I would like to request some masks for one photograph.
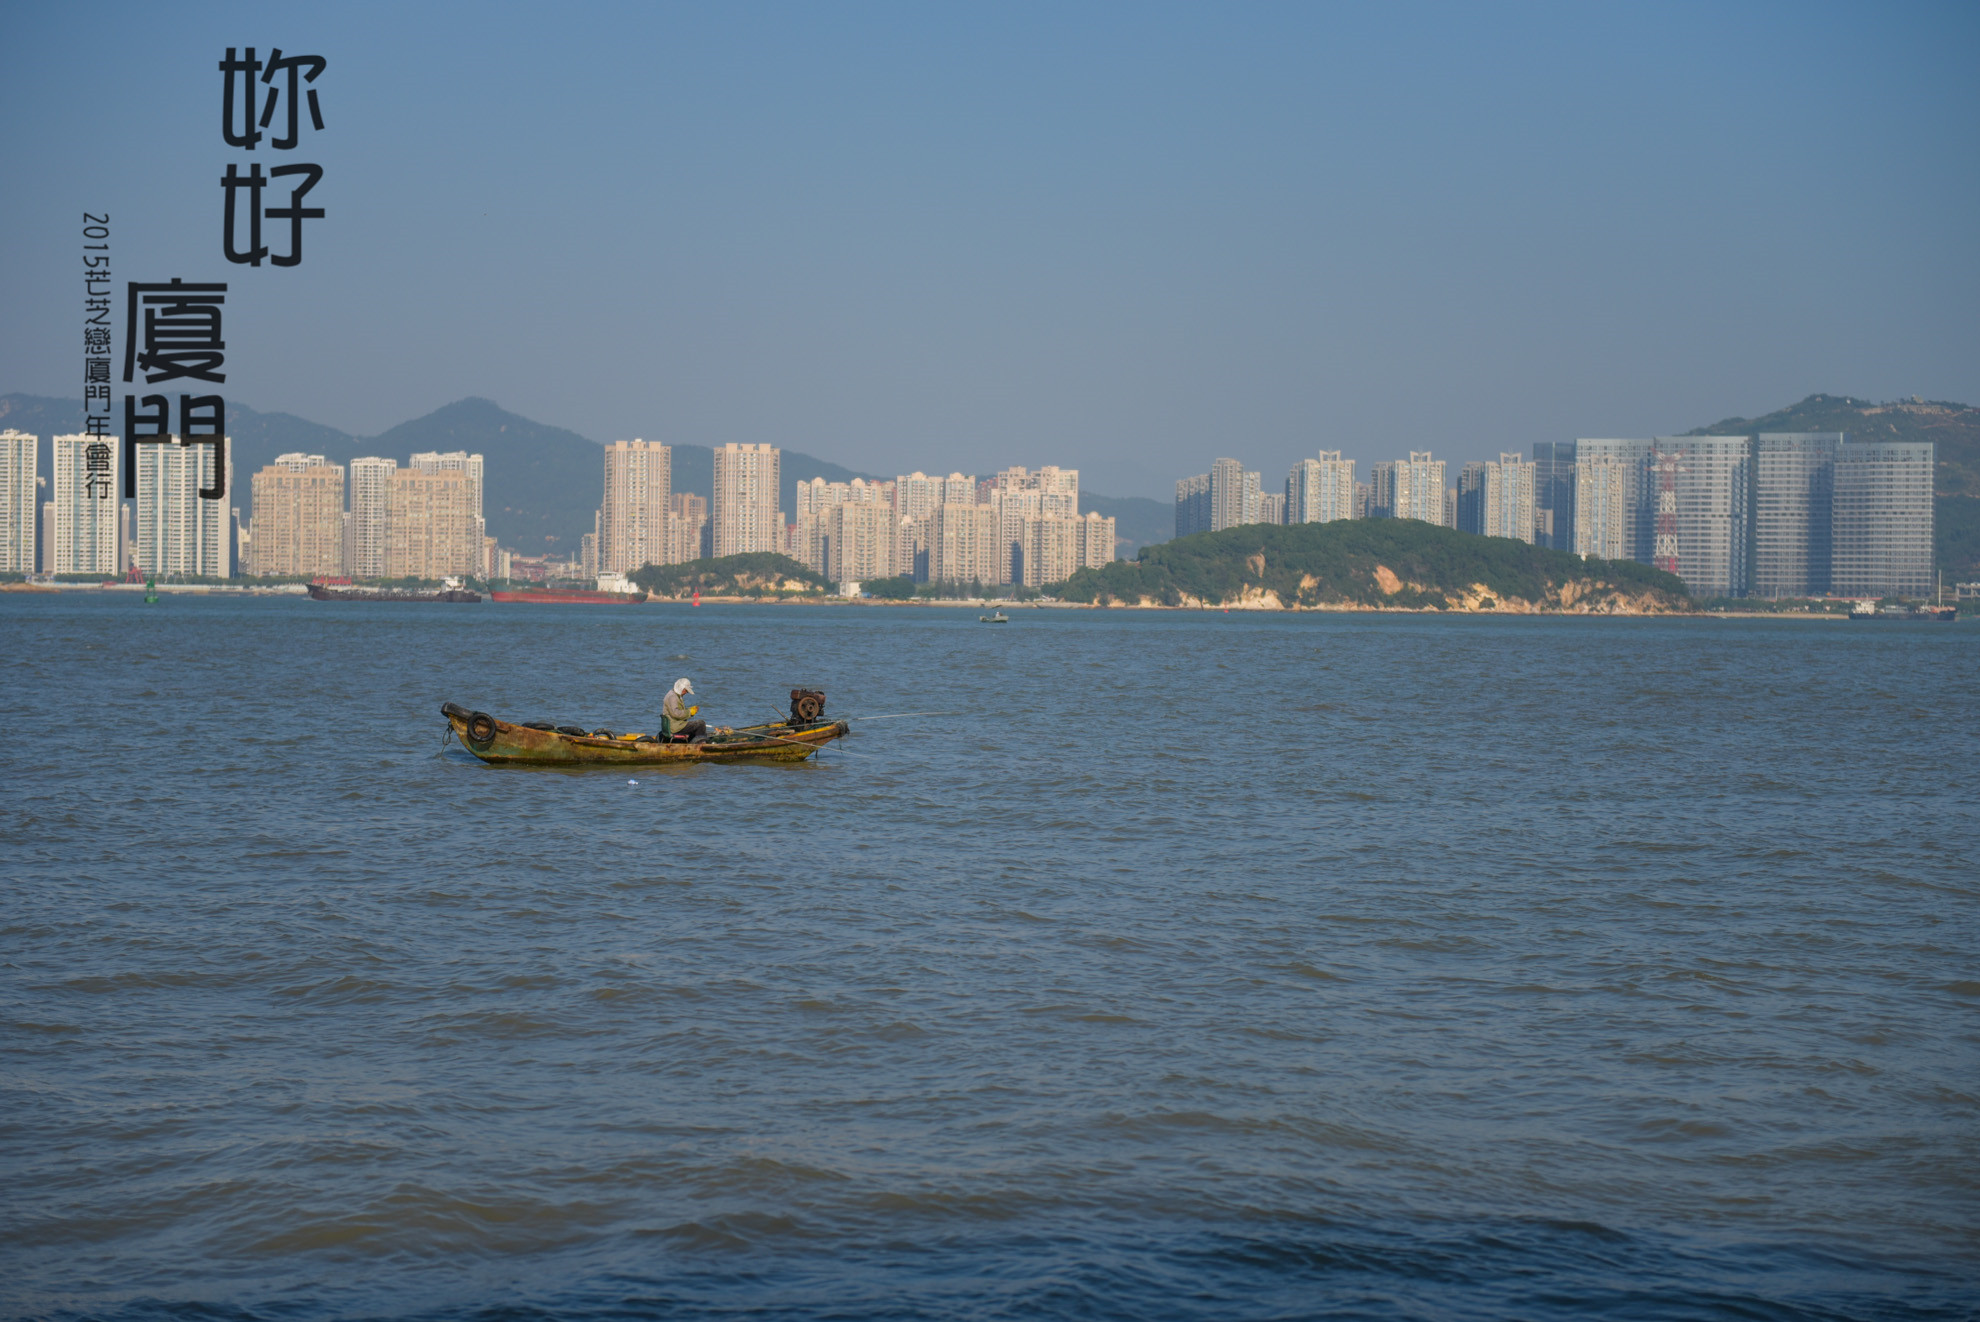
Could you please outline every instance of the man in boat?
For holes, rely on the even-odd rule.
[[[690,680],[684,677],[677,680],[664,701],[660,735],[664,740],[692,742],[706,737],[706,724],[698,716],[698,706],[689,706],[684,697],[694,695]]]

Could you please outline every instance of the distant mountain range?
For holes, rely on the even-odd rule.
[[[503,545],[526,554],[575,552],[582,534],[589,532],[602,495],[602,445],[577,433],[526,419],[482,398],[469,397],[372,437],[360,437],[286,413],[264,413],[229,402],[228,424],[235,478],[232,500],[246,518],[251,512],[251,475],[285,452],[313,453],[342,465],[359,456],[378,455],[404,461],[413,452],[463,450],[485,456],[484,511],[490,533]],[[44,443],[40,472],[49,473],[48,437],[82,431],[82,401],[16,393],[0,395],[0,430],[12,428],[40,435]],[[1118,499],[1082,492],[1082,509],[1096,508],[1117,518],[1117,535],[1129,540],[1123,552],[1132,556],[1140,545],[1167,539],[1172,519],[1168,505],[1152,500]],[[833,482],[879,477],[785,448],[780,459],[784,510],[795,511],[795,485],[818,476]],[[673,489],[711,496],[713,460],[709,446],[672,444]]]

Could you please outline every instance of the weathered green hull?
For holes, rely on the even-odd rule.
[[[808,759],[826,743],[850,733],[846,722],[820,721],[801,728],[783,724],[742,727],[698,743],[674,743],[650,737],[631,739],[569,734],[512,724],[447,703],[441,710],[465,749],[484,762],[505,765],[572,766],[629,766],[724,762],[796,762]]]

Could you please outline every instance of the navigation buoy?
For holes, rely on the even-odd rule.
[[[698,607],[700,603],[700,597],[698,589],[693,592],[693,606]]]

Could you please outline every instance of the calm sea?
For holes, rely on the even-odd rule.
[[[1027,611],[992,629],[966,610],[336,605],[291,599],[0,596],[0,705],[9,747],[0,786],[0,1312],[50,1318],[1708,1318],[1975,1317],[1980,1302],[1980,626]],[[511,717],[653,730],[665,686],[687,674],[716,721],[772,719],[795,684],[826,689],[831,713],[874,718],[811,765],[575,774],[486,768],[441,740],[446,699]]]

